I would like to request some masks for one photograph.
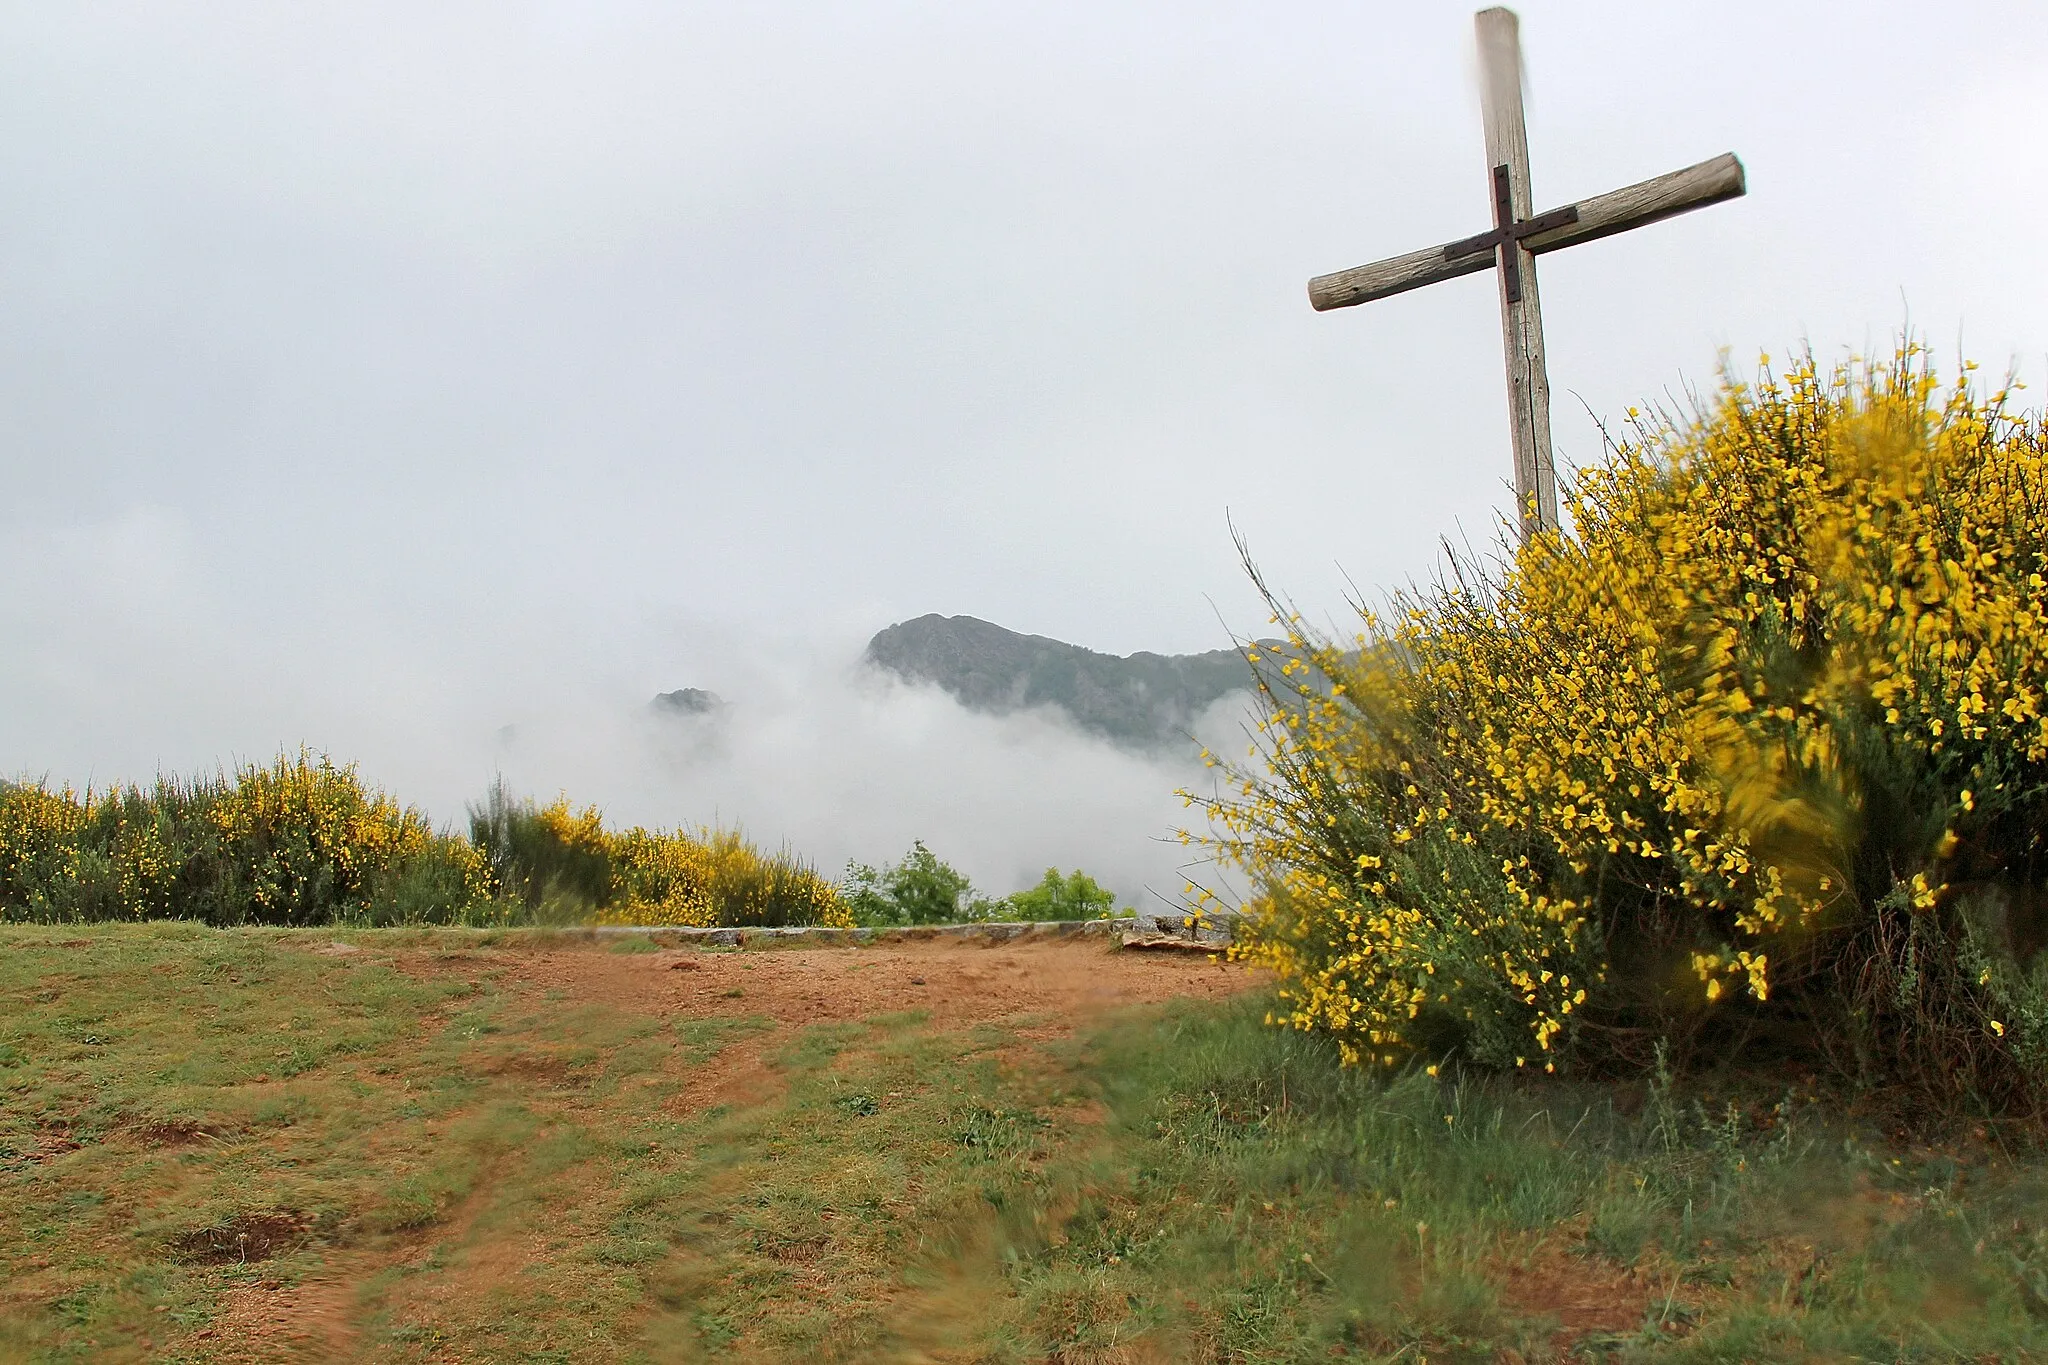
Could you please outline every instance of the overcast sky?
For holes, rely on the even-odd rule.
[[[1233,4],[350,4],[5,4],[0,46],[0,771],[107,782],[315,744],[449,816],[488,779],[499,726],[631,705],[681,685],[799,697],[834,680],[873,629],[925,612],[964,613],[1110,651],[1208,649],[1264,624],[1234,564],[1226,513],[1279,584],[1316,609],[1429,570],[1442,534],[1491,535],[1510,465],[1494,283],[1484,274],[1331,316],[1308,309],[1306,278],[1488,227],[1469,3]],[[1939,347],[2042,378],[2048,343],[2048,7],[2031,0],[1843,4],[1531,0],[1521,6],[1537,207],[1584,197],[1731,150],[1748,166],[1750,197],[1542,259],[1560,459],[1597,454],[1593,417],[1711,382],[1720,353],[1882,347],[1908,319]],[[651,796],[591,753],[528,775],[658,820],[737,817],[772,836],[819,837],[833,810],[787,819],[760,773]],[[879,722],[837,764],[927,765]]]

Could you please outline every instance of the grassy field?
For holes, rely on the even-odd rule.
[[[1949,1142],[1889,1141],[1813,1095],[1739,1081],[1618,1089],[1343,1073],[1314,1039],[1260,1027],[1260,994],[1083,1009],[922,1004],[916,989],[965,976],[957,1002],[991,995],[974,974],[1048,971],[1053,954],[1005,964],[979,950],[933,945],[925,958],[842,948],[728,955],[510,931],[233,931],[151,925],[0,930],[0,1358],[39,1360],[733,1360],[1170,1361],[1661,1359],[2020,1360],[2048,1356],[2048,1164],[2011,1150],[2012,1135],[1960,1129]],[[900,973],[865,997],[846,993],[883,967]]]

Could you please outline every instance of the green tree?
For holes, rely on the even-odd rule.
[[[969,906],[974,900],[971,879],[938,858],[919,839],[900,861],[880,868],[851,862],[839,892],[860,926],[881,927],[958,922],[969,917]]]

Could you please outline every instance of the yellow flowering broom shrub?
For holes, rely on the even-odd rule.
[[[86,818],[86,804],[69,788],[54,791],[40,783],[0,783],[0,906],[11,908],[10,918],[53,918],[67,899],[65,890],[78,884],[80,853],[76,837]]]
[[[764,856],[735,831],[651,831],[636,827],[615,836],[612,843],[618,899],[601,918],[621,924],[773,927],[810,924],[849,928],[855,924],[834,883],[787,854]]]
[[[1640,1064],[1655,1043],[1719,1050],[1743,1044],[1826,1055],[1859,1074],[2000,1104],[2037,1103],[2048,1068],[2048,1018],[2036,953],[2048,936],[2048,590],[2048,445],[2039,419],[2008,415],[2004,396],[1938,382],[1915,347],[1885,363],[1732,381],[1689,423],[1640,421],[1569,493],[1571,534],[1539,537],[1493,566],[1460,562],[1449,581],[1402,598],[1348,643],[1311,633],[1268,592],[1291,640],[1260,676],[1268,701],[1254,767],[1235,769],[1202,840],[1251,877],[1253,923],[1238,953],[1279,972],[1288,1024],[1330,1031],[1352,1060],[1456,1052],[1499,1065]]]
[[[216,923],[304,924],[489,918],[490,876],[484,861],[465,840],[436,833],[424,815],[363,784],[353,768],[303,753],[206,779],[81,794],[36,783],[0,783],[0,917],[36,919],[200,918]]]
[[[594,918],[603,923],[675,926],[777,926],[805,924],[851,927],[854,922],[835,885],[789,853],[763,855],[736,832],[719,830],[607,830],[597,807],[574,808],[565,796],[543,806],[509,797],[500,783],[471,814],[472,840],[490,863],[507,894],[548,918]]]

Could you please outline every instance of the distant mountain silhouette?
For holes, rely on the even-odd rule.
[[[728,704],[718,694],[695,688],[687,688],[656,694],[649,707],[658,714],[690,716],[710,714],[721,710]]]
[[[871,638],[864,661],[909,681],[934,683],[970,709],[997,714],[1040,705],[1058,706],[1082,727],[1129,746],[1152,748],[1183,741],[1195,716],[1228,693],[1251,688],[1250,666],[1236,648],[1173,656],[1143,652],[1124,657],[1108,655],[1046,637],[1020,634],[972,617],[931,615],[887,627]]]

